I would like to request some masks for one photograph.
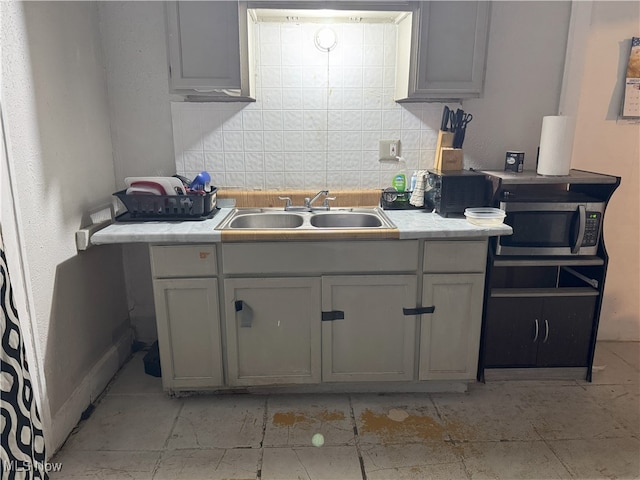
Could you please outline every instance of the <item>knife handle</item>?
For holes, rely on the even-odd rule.
[[[453,147],[456,148],[462,148],[463,143],[465,137],[466,127],[462,126],[464,127],[459,128],[455,133],[453,141]]]
[[[441,130],[445,132],[449,130],[447,130],[447,125],[449,121],[450,115],[450,111],[449,107],[445,105],[443,112],[441,123]]]

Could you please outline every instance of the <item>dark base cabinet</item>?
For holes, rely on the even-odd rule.
[[[532,297],[492,297],[488,300],[485,322],[485,345],[484,368],[533,367],[588,367],[596,303],[596,296],[579,296],[573,297],[559,296],[542,298]]]

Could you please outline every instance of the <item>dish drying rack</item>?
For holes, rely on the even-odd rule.
[[[216,201],[217,197],[217,188],[213,187],[212,191],[199,194],[173,195],[128,195],[125,190],[120,191],[113,194],[123,203],[127,211],[119,215],[114,220],[119,221],[170,221],[193,220],[203,220],[212,217],[217,211]]]

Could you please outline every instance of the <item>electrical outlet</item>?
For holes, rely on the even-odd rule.
[[[397,157],[400,156],[400,140],[380,140],[379,145],[379,160],[382,161],[397,160]]]

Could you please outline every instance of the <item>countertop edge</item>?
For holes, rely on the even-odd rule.
[[[333,230],[324,232],[286,234],[282,232],[229,232],[216,229],[234,209],[222,208],[214,218],[198,222],[162,222],[114,223],[92,235],[91,245],[139,243],[210,243],[246,241],[269,241],[278,240],[285,241],[304,240],[395,239],[445,239],[480,238],[512,234],[512,228],[505,224],[484,227],[471,224],[463,218],[444,218],[435,213],[408,211],[383,211],[397,228],[361,232]]]

